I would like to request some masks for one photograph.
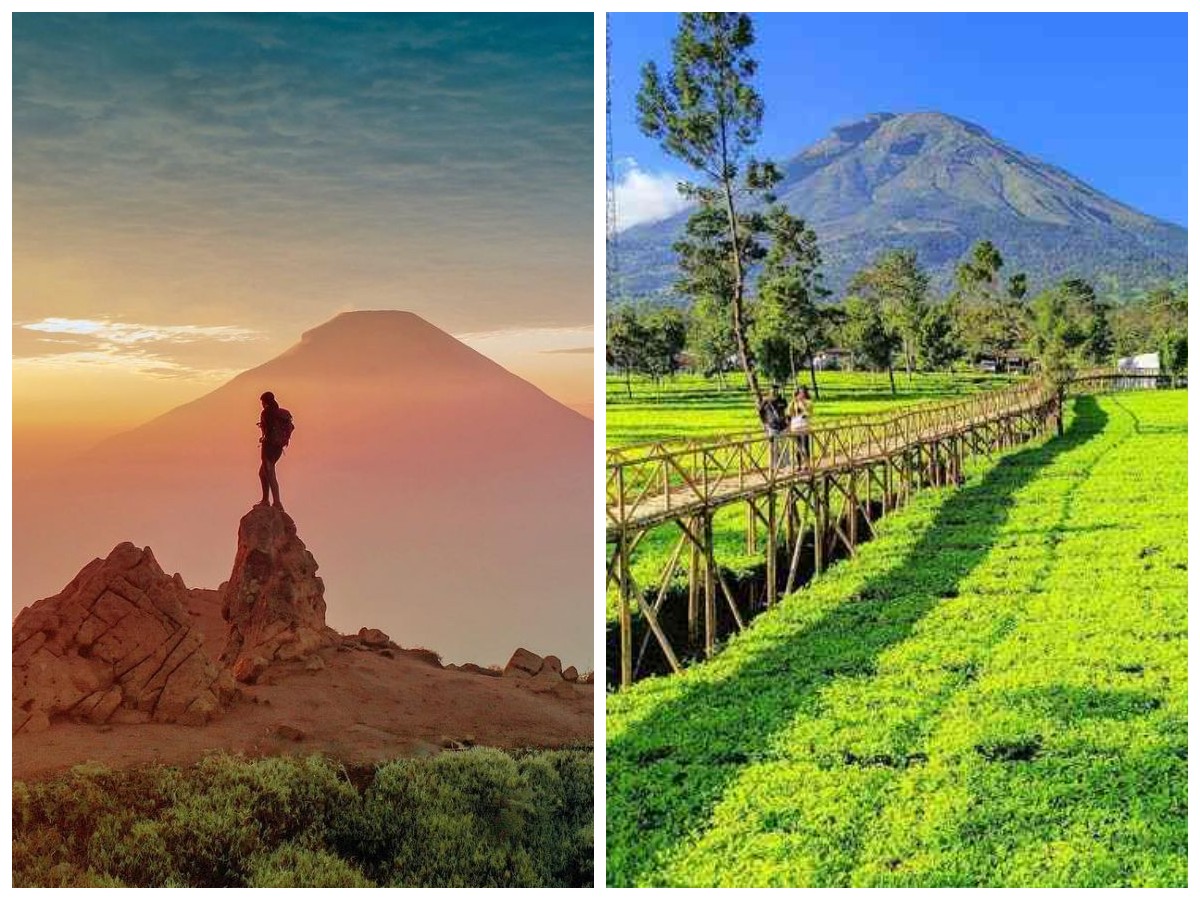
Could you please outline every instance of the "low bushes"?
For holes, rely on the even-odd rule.
[[[394,760],[376,768],[356,787],[342,767],[322,757],[249,759],[214,756],[187,770],[155,766],[121,771],[83,765],[52,781],[13,784],[13,866],[15,886],[255,886],[259,887],[482,886],[585,886],[592,881],[592,759],[590,751],[555,751],[510,755],[494,749],[477,748],[430,758]]]

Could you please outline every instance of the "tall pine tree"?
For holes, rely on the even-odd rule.
[[[757,408],[763,399],[748,338],[749,326],[745,298],[746,270],[754,255],[754,229],[742,211],[758,199],[766,199],[781,176],[773,164],[756,162],[748,153],[760,135],[764,104],[751,82],[758,65],[748,52],[755,39],[749,15],[742,13],[683,13],[672,46],[672,66],[664,77],[652,61],[644,66],[637,101],[640,130],[659,141],[664,151],[689,165],[699,175],[699,181],[681,184],[681,190],[700,207],[694,215],[712,220],[713,212],[723,215],[723,234],[719,240],[705,227],[710,249],[720,249],[722,258],[710,263],[728,269],[729,308],[734,342]]]

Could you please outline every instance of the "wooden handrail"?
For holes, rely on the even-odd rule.
[[[1029,380],[999,390],[979,393],[953,402],[919,405],[873,415],[845,417],[807,429],[809,455],[802,468],[795,461],[785,469],[780,464],[780,455],[799,453],[798,435],[789,432],[773,438],[759,432],[633,445],[608,450],[608,520],[617,525],[635,520],[652,505],[668,509],[695,503],[709,505],[722,491],[736,493],[775,479],[783,472],[790,474],[836,465],[850,465],[874,455],[895,453],[925,441],[1041,407],[1056,400],[1054,389],[1041,381]],[[1158,378],[1158,370],[1094,369],[1075,373],[1071,380],[1074,386],[1085,387],[1108,380]]]

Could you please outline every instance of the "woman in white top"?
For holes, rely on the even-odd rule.
[[[796,463],[798,468],[805,466],[809,463],[811,448],[809,430],[809,422],[812,405],[808,390],[805,386],[800,386],[794,395],[789,423],[789,431],[796,437],[798,450]]]

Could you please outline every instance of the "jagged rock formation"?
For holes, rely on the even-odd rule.
[[[185,603],[188,590],[179,576],[166,576],[149,549],[122,542],[104,559],[94,559],[58,594],[21,611],[13,625],[13,732],[44,730],[53,718],[63,716],[92,723],[157,721],[202,724],[218,714],[234,688],[230,675],[220,671],[205,652],[201,634],[191,625]]]
[[[219,591],[187,588],[180,575],[167,576],[149,549],[122,542],[106,558],[93,560],[57,595],[40,601],[17,616],[13,633],[13,733],[45,731],[57,717],[92,724],[180,723],[198,726],[212,719],[237,698],[260,702],[254,690],[236,684],[279,683],[279,674],[306,677],[338,663],[339,650],[420,662],[437,670],[444,669],[439,654],[422,648],[402,649],[383,631],[365,626],[354,636],[342,636],[325,625],[324,586],[313,557],[298,536],[294,521],[281,510],[257,506],[241,519],[232,574]],[[571,683],[579,677],[573,666],[564,671],[560,659],[517,649],[503,674],[514,679],[505,691],[553,695],[575,702],[585,693]],[[468,664],[444,668],[499,678],[501,671]],[[304,730],[277,730],[276,736],[289,740],[306,740]],[[475,739],[461,736],[442,746],[469,746]],[[340,661],[342,675],[357,670],[344,659]],[[379,663],[369,663],[366,672],[378,677]]]
[[[239,681],[254,682],[272,662],[307,661],[321,648],[337,646],[342,638],[325,624],[324,584],[316,574],[318,564],[298,536],[295,523],[282,509],[258,505],[241,519],[234,565],[224,593],[222,613],[229,626],[229,635],[221,658]]]

